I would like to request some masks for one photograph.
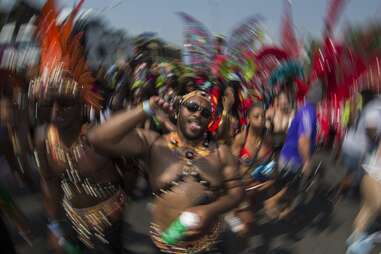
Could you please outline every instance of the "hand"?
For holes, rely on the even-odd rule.
[[[230,96],[224,96],[223,99],[223,109],[227,111],[231,111],[230,110],[232,107],[234,103],[234,97]]]
[[[199,220],[198,224],[196,226],[192,227],[187,230],[186,235],[188,237],[192,237],[205,233],[205,231],[210,224],[211,221],[214,216],[207,208],[206,206],[197,206],[186,210],[186,212],[190,212],[195,214],[198,216]]]
[[[167,114],[173,111],[173,107],[168,102],[161,98],[157,96],[154,96],[149,99],[150,106],[152,109],[156,114],[160,114],[160,112],[163,112]]]
[[[176,130],[176,126],[172,123],[169,117],[169,115],[173,112],[173,108],[172,105],[165,100],[159,97],[155,96],[151,97],[149,101],[151,109],[155,112],[155,119],[161,124],[169,131],[173,131]]]

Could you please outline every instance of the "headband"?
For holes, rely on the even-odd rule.
[[[198,96],[204,100],[210,105],[211,105],[211,99],[208,93],[199,90],[195,90],[185,95],[181,98],[181,104],[187,101],[193,97]]]

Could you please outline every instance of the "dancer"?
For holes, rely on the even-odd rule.
[[[264,106],[260,103],[254,103],[248,111],[248,119],[249,123],[248,127],[236,136],[232,148],[233,155],[240,159],[240,170],[246,191],[246,198],[234,212],[234,216],[237,216],[242,223],[232,230],[237,232],[238,234],[243,235],[247,234],[250,230],[254,219],[254,212],[257,200],[258,193],[267,189],[271,186],[271,173],[267,174],[267,177],[258,171],[259,166],[270,162],[273,154],[272,149],[271,138],[266,135],[265,124],[265,115]],[[258,174],[262,175],[260,178]]]
[[[294,112],[290,105],[289,100],[286,93],[282,92],[276,97],[274,104],[274,106],[266,111],[266,127],[272,132],[273,146],[274,150],[279,153],[285,141],[288,129],[294,116]]]
[[[99,109],[100,98],[92,89],[93,79],[81,54],[81,48],[78,37],[69,36],[66,32],[71,30],[70,19],[74,17],[75,11],[61,27],[56,26],[54,14],[55,12],[54,1],[47,1],[42,11],[43,19],[40,25],[42,47],[41,52],[41,75],[31,82],[29,92],[30,98],[52,109],[51,123],[39,127],[35,136],[36,159],[42,179],[41,181],[45,206],[48,213],[51,245],[55,253],[61,253],[68,248],[73,249],[73,243],[77,243],[78,238],[88,253],[122,253],[121,233],[123,209],[127,196],[123,188],[123,168],[117,167],[110,158],[98,154],[87,142],[86,135],[91,126],[84,124],[83,113],[85,103]],[[66,224],[64,210],[67,218],[71,223],[71,227]],[[73,234],[74,229],[77,234]]]
[[[316,147],[317,123],[316,107],[323,97],[323,88],[321,82],[315,82],[310,88],[306,97],[306,102],[304,106],[299,109],[291,123],[284,145],[280,153],[280,157],[278,162],[279,166],[279,175],[277,178],[276,184],[280,191],[275,195],[266,201],[265,205],[267,214],[271,217],[274,218],[278,217],[283,218],[287,217],[294,208],[292,204],[299,190],[301,175],[308,176],[311,168],[311,159]],[[280,207],[280,201],[283,200],[283,207]]]
[[[161,136],[151,131],[135,128],[139,123],[156,114],[162,114],[172,108],[165,101],[157,97],[152,97],[136,108],[115,115],[107,122],[91,131],[88,136],[90,143],[100,151],[115,155],[141,156],[148,164],[150,181],[155,197],[152,210],[153,220],[151,224],[151,236],[155,244],[161,251],[169,253],[204,253],[215,250],[222,230],[221,217],[224,213],[235,207],[240,201],[243,195],[240,178],[235,161],[228,147],[224,145],[219,145],[212,140],[208,139],[207,128],[211,115],[210,97],[204,92],[196,90],[183,96],[178,105],[176,114],[177,122],[177,130],[166,135]],[[187,230],[185,238],[173,243],[169,243],[163,239],[163,234],[172,223],[184,212],[189,212],[195,215],[197,222]]]

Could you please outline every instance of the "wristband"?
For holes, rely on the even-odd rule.
[[[155,115],[155,112],[153,111],[151,106],[150,105],[149,100],[145,100],[142,105],[143,105],[143,110],[147,115],[151,117]]]

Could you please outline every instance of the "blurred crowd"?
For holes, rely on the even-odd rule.
[[[31,37],[35,42],[32,48],[11,45],[12,39],[2,46],[0,74],[1,155],[6,161],[14,176],[29,190],[42,195],[50,253],[123,253],[123,215],[128,199],[152,196],[150,236],[159,253],[223,253],[224,245],[220,235],[225,231],[232,231],[238,238],[245,239],[251,235],[260,210],[271,220],[298,220],[296,208],[312,194],[324,195],[333,202],[353,193],[361,193],[361,208],[354,222],[354,229],[347,242],[347,253],[369,253],[380,238],[377,230],[369,230],[381,212],[381,100],[379,96],[380,79],[381,31],[376,24],[360,31],[353,31],[350,41],[341,42],[334,38],[333,30],[345,1],[331,0],[329,4],[322,41],[306,52],[295,37],[287,0],[283,22],[281,46],[267,45],[259,16],[250,17],[234,30],[230,39],[220,36],[211,36],[201,23],[186,13],[179,14],[184,22],[186,60],[157,55],[150,45],[150,39],[144,39],[136,45],[132,57],[119,50],[110,66],[100,65],[95,67],[88,64],[88,47],[77,19],[82,1],[62,20],[58,23],[58,11],[53,0],[48,0],[36,17],[27,22],[34,29]],[[11,191],[0,184],[0,228],[6,253],[16,253],[7,226],[16,228],[25,241],[32,244],[33,239],[27,218],[13,200]],[[334,185],[327,185],[324,178],[328,169],[326,161],[316,161],[315,154],[326,150],[347,169],[344,177]]]

